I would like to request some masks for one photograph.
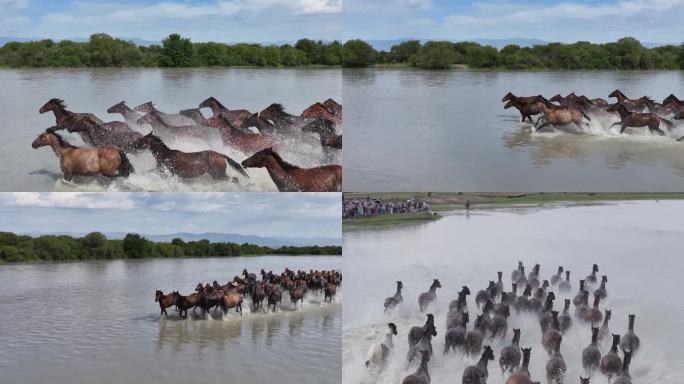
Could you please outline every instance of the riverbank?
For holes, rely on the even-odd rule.
[[[414,193],[407,192],[403,193],[343,193],[343,199],[365,199],[369,197],[389,201],[400,201],[412,199],[417,199],[427,202],[430,206],[430,213],[414,213],[372,216],[363,218],[345,219],[343,225],[343,230],[378,229],[400,226],[420,224],[438,220],[442,217],[441,212],[460,210],[464,210],[467,201],[470,205],[469,210],[478,210],[493,209],[514,206],[572,203],[576,204],[624,201],[655,200],[684,200],[684,193],[517,193],[513,194],[507,193]]]

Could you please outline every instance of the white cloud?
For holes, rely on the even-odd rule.
[[[131,195],[127,193],[102,193],[80,192],[56,192],[52,193],[24,192],[19,193],[11,193],[7,201],[8,205],[35,207],[60,208],[108,209],[130,210],[136,207],[136,203]]]

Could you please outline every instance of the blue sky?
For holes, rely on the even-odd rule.
[[[294,40],[303,37],[313,37],[323,39],[335,39],[340,33],[341,0],[93,0],[88,1],[70,0],[0,0],[0,36],[19,37],[49,37],[55,39],[85,37],[100,31],[119,37],[132,37],[155,41],[159,41],[170,33],[177,32],[196,41],[253,42],[276,42]]]
[[[341,195],[336,193],[80,193],[58,192],[54,193],[0,193],[0,230],[20,233],[37,232],[45,233],[64,232],[86,233],[97,230],[103,232],[134,232],[152,234],[168,234],[178,232],[200,233],[205,232],[228,233],[247,235],[305,237],[341,237]]]
[[[631,36],[646,42],[682,42],[684,34],[684,25],[681,21],[684,14],[684,0],[569,0],[563,1],[541,0],[488,0],[476,1],[442,0],[343,0],[343,38],[388,39],[410,37],[458,40],[477,38],[493,39],[534,38],[550,41],[572,42],[582,40],[597,42],[614,41],[620,37]]]

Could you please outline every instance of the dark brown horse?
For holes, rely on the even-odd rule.
[[[271,148],[267,148],[256,153],[242,162],[243,167],[260,168],[265,167],[276,185],[281,192],[340,192],[342,183],[342,167],[339,165],[329,165],[311,168],[301,168],[285,161]]]
[[[172,174],[184,178],[192,178],[207,174],[211,175],[214,179],[221,180],[227,178],[226,171],[227,165],[246,177],[249,177],[240,164],[224,154],[214,151],[209,150],[189,153],[171,149],[158,137],[151,133],[137,140],[133,144],[134,149],[149,149],[152,153],[156,160],[158,169],[166,169]]]
[[[245,129],[252,127],[255,127],[261,133],[267,134],[271,134],[278,133],[278,127],[272,122],[261,117],[260,117],[258,113],[253,113],[250,117],[243,120],[242,124],[242,128]]]
[[[63,100],[56,98],[52,98],[38,110],[42,114],[51,111],[54,113],[56,121],[56,129],[68,129],[82,119],[85,118],[89,119],[99,124],[103,124],[104,122],[91,113],[77,113],[69,111],[65,108],[67,107]]]
[[[172,294],[164,295],[160,289],[155,292],[155,302],[158,302],[160,307],[160,317],[162,314],[168,316],[166,309],[174,305],[174,295]]]
[[[319,134],[322,147],[328,147],[338,149],[342,149],[342,135],[337,135],[332,121],[322,118],[318,118],[301,127],[303,132],[314,132]]]
[[[128,153],[132,148],[132,143],[144,135],[130,128],[127,123],[119,122],[111,122],[104,125],[99,124],[89,119],[84,118],[79,120],[76,124],[70,128],[69,132],[78,132],[85,141],[91,143],[92,146],[114,146],[122,149]]]
[[[162,118],[167,124],[177,126],[189,125],[193,125],[193,121],[187,117],[179,114],[168,114],[161,111],[157,110],[153,102],[149,101],[134,107],[134,110],[143,114],[148,114],[154,112]]]
[[[531,116],[536,115],[542,113],[537,103],[539,100],[539,96],[532,96],[518,97],[509,92],[502,98],[502,102],[507,102],[504,107],[506,109],[513,107],[517,108],[521,114],[522,118],[521,122],[524,122],[527,117],[531,123],[533,122]]]
[[[646,103],[651,100],[647,97],[645,95],[638,99],[631,99],[627,98],[625,94],[617,89],[609,94],[609,97],[617,98],[619,104],[623,104],[628,110],[637,112],[641,112],[647,107]]]
[[[128,177],[134,170],[131,164],[122,149],[116,147],[108,146],[88,148],[81,148],[73,146],[66,141],[58,134],[47,130],[46,132],[40,135],[33,141],[32,146],[35,149],[45,146],[50,146],[60,161],[60,167],[65,180],[70,181],[73,177],[78,175],[85,176],[103,175],[109,177]]]
[[[270,120],[277,126],[289,127],[291,129],[297,128],[301,126],[311,119],[305,117],[293,115],[286,112],[284,107],[278,103],[273,103],[259,113],[259,116],[267,120]]]
[[[213,117],[217,117],[221,116],[226,119],[237,128],[242,128],[242,122],[253,114],[249,111],[244,109],[236,110],[230,110],[219,102],[215,97],[210,97],[199,104],[199,108],[210,108],[213,113]]]
[[[195,310],[200,303],[200,297],[198,292],[194,292],[187,296],[180,295],[176,290],[173,293],[174,298],[174,302],[179,312],[179,316],[182,318],[187,318],[187,310],[191,308],[195,311]]]
[[[125,100],[118,103],[107,109],[107,113],[119,113],[123,116],[126,123],[131,124],[135,124],[139,118],[144,115],[129,107],[125,104]]]
[[[674,126],[672,122],[659,116],[656,114],[651,112],[647,113],[630,112],[622,103],[617,103],[608,108],[606,111],[619,113],[621,120],[622,121],[613,123],[611,127],[615,125],[621,125],[620,133],[623,133],[627,127],[648,127],[651,132],[656,132],[661,135],[665,135],[665,132],[659,128],[661,122],[665,123],[665,124],[668,129]]]

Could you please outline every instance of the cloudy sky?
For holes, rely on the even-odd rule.
[[[535,38],[550,41],[573,42],[579,40],[598,42],[614,41],[628,35],[647,42],[681,42],[684,38],[684,25],[681,21],[684,14],[684,0],[488,0],[478,1],[442,0],[343,0],[343,38],[390,39],[410,37],[427,38],[465,39],[474,38],[498,39],[505,38]]]
[[[0,36],[17,37],[49,37],[54,39],[87,37],[94,33],[102,32],[119,37],[139,38],[158,42],[170,33],[177,32],[196,41],[251,42],[274,42],[294,40],[303,37],[311,37],[323,39],[335,39],[340,32],[341,0],[87,0],[0,0]]]
[[[200,233],[205,232],[228,233],[247,235],[305,237],[341,237],[341,195],[333,193],[129,193],[0,193],[0,230],[21,233],[38,232],[44,233],[65,232],[87,233],[92,231],[111,232],[134,232],[150,234],[168,234],[178,232]]]

